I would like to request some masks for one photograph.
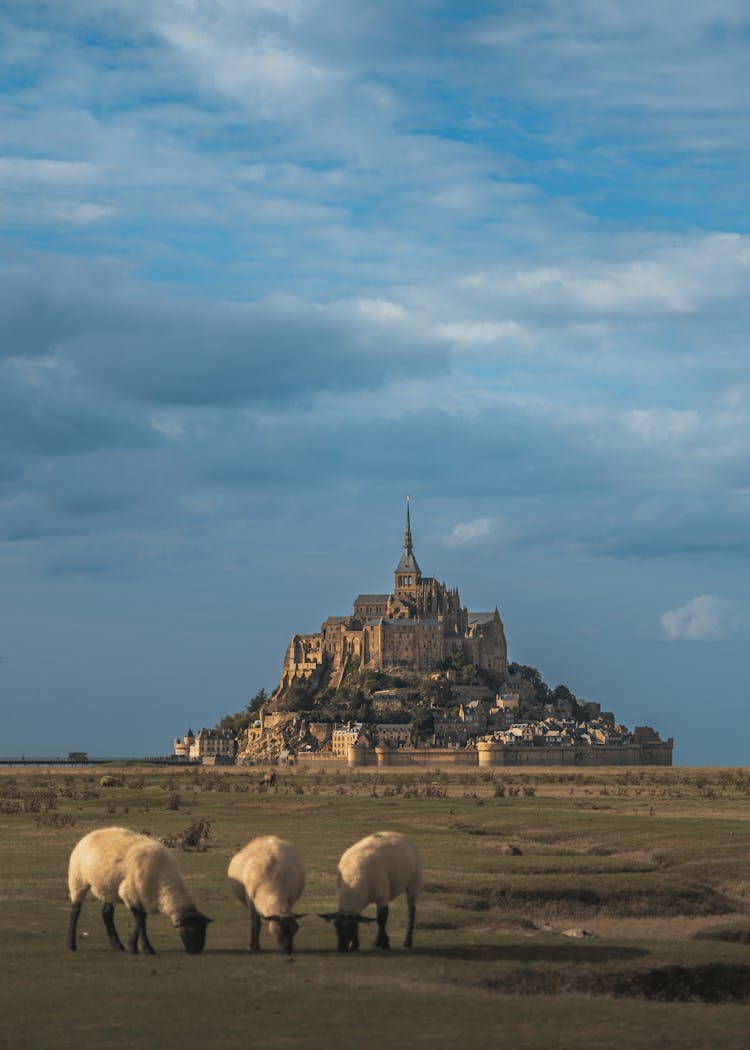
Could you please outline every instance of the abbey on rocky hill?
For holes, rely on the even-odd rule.
[[[409,503],[408,502],[403,553],[395,570],[393,593],[361,594],[355,599],[352,615],[329,616],[317,634],[294,634],[286,653],[282,677],[277,694],[295,683],[318,677],[323,670],[331,674],[331,685],[337,686],[353,659],[358,659],[360,668],[388,672],[425,674],[435,671],[458,650],[464,653],[469,663],[504,676],[507,672],[507,646],[502,622],[497,608],[492,612],[469,612],[462,606],[458,590],[450,590],[435,578],[423,576],[413,551]]]

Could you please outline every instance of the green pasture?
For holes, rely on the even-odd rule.
[[[599,1049],[603,1046],[703,1048],[719,1041],[723,1050],[747,1046],[750,1009],[750,776],[744,770],[618,770],[493,773],[283,771],[275,788],[262,788],[257,769],[209,771],[134,767],[103,770],[5,770],[0,775],[0,1045],[10,1048],[151,1047],[167,1050],[195,1043],[220,1047],[486,1047]],[[66,883],[67,856],[77,840],[93,828],[116,824],[170,839],[198,907],[213,918],[203,955],[188,958],[167,919],[155,915],[148,924],[156,956],[117,955],[108,946],[97,902],[84,904],[76,954],[64,949],[69,910]],[[375,927],[363,927],[363,951],[339,956],[332,928],[316,916],[335,907],[335,866],[341,851],[364,834],[387,828],[412,835],[423,856],[425,886],[417,908],[414,951],[401,951],[406,903],[394,901],[388,926],[394,949],[386,954],[370,949]],[[264,928],[260,955],[248,954],[248,914],[228,892],[225,872],[232,853],[254,835],[268,833],[294,840],[307,858],[307,889],[297,908],[305,913],[291,960],[274,952]],[[196,849],[179,848],[199,820],[209,824],[209,834]],[[115,918],[123,940],[131,928],[130,915],[120,906]],[[104,772],[120,779],[117,787],[100,786]],[[570,929],[591,931],[591,937],[565,936]]]

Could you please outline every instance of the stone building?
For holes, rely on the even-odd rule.
[[[332,733],[331,744],[333,754],[339,757],[345,758],[348,753],[349,746],[358,746],[363,743],[364,735],[364,724],[360,722],[348,723],[335,726]]]
[[[236,743],[232,729],[212,729],[202,728],[195,737],[191,728],[182,739],[176,738],[174,742],[174,752],[176,757],[190,761],[201,761],[218,758],[229,759],[234,759],[236,752]]]
[[[191,728],[189,728],[187,734],[185,734],[181,740],[178,736],[174,741],[174,753],[177,758],[187,761],[190,757],[190,751],[195,742],[195,737]]]
[[[498,611],[471,613],[463,606],[457,589],[449,589],[435,578],[423,575],[414,554],[408,502],[403,552],[394,572],[394,585],[391,593],[363,593],[356,597],[351,615],[328,617],[317,634],[294,634],[287,651],[279,691],[288,688],[293,682],[308,679],[325,669],[330,673],[333,686],[340,682],[350,662],[356,658],[361,668],[390,672],[430,673],[459,650],[469,663],[503,675],[507,674],[507,648],[503,625]]]

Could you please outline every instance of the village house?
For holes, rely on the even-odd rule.
[[[333,754],[339,757],[347,757],[349,746],[362,746],[368,743],[364,731],[364,724],[360,722],[348,723],[334,726],[331,738],[331,747]]]
[[[434,724],[433,739],[436,747],[448,747],[463,746],[469,737],[465,723],[459,718],[444,712],[435,711],[433,716]]]
[[[480,700],[474,700],[461,704],[459,708],[459,718],[464,724],[466,728],[468,736],[482,736],[487,732],[488,722],[489,706],[486,701]]]
[[[411,723],[380,723],[375,725],[372,734],[375,746],[387,747],[395,749],[411,746]]]

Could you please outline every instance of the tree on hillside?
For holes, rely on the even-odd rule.
[[[245,731],[256,718],[260,709],[269,699],[265,689],[261,688],[252,698],[243,710],[223,717],[215,728],[230,729],[237,735]]]
[[[413,711],[411,733],[412,741],[415,745],[434,734],[434,719],[433,712],[422,704],[418,704]]]
[[[275,699],[275,709],[280,712],[286,712],[309,711],[314,709],[316,692],[307,681],[295,680],[288,689]]]
[[[544,704],[550,702],[551,692],[549,688],[542,679],[539,671],[535,668],[529,666],[516,663],[510,663],[508,669],[511,676],[518,678],[528,683],[533,688],[534,694],[534,700],[539,704]]]
[[[573,704],[576,700],[576,698],[572,692],[564,685],[560,684],[552,690],[552,699],[555,704],[564,703],[568,703]]]
[[[434,679],[430,678],[423,681],[420,686],[419,693],[420,698],[423,703],[429,706],[445,707],[451,704],[453,700],[453,694],[451,686],[449,682],[442,678]]]

